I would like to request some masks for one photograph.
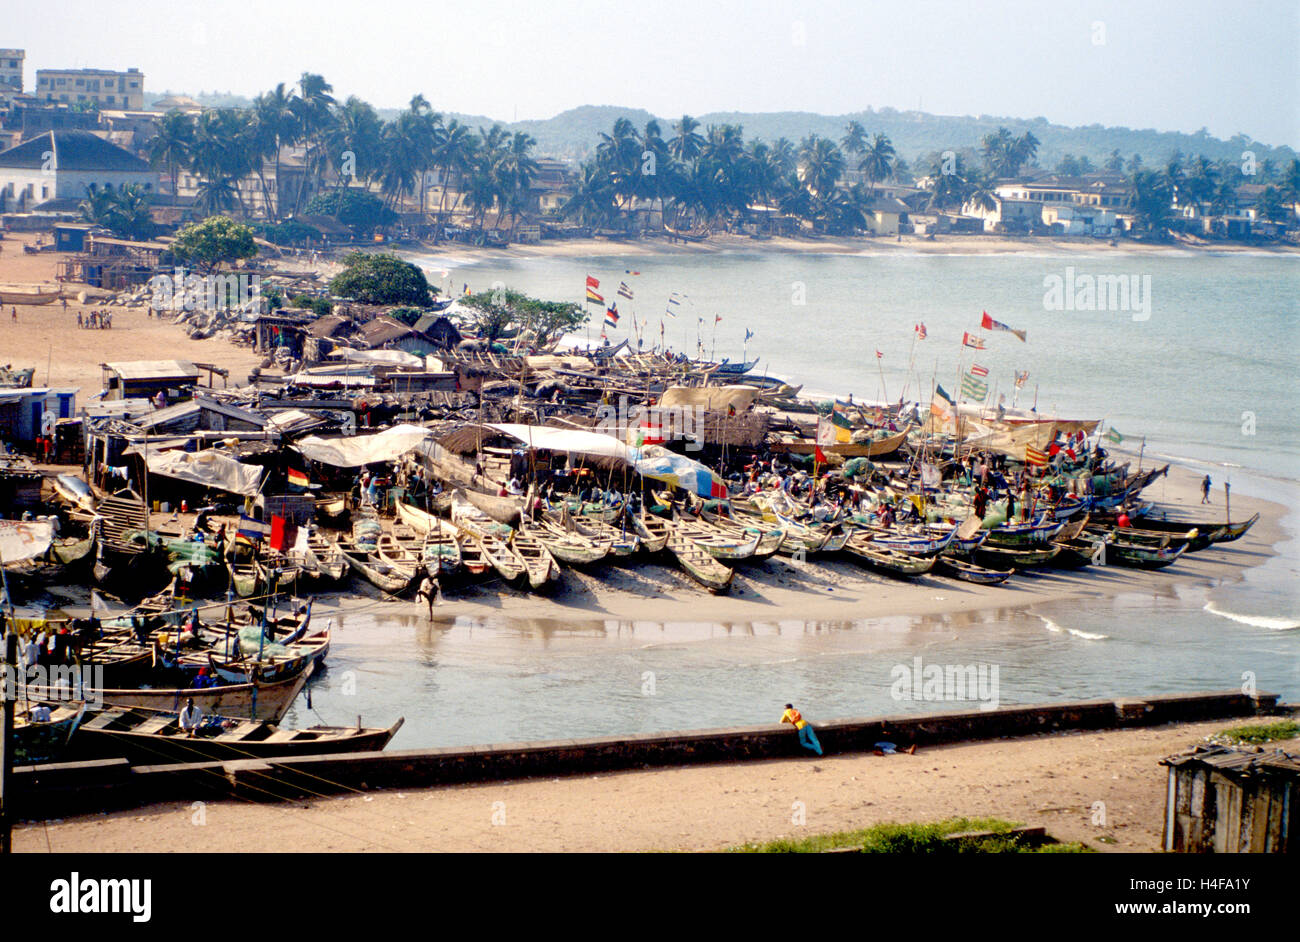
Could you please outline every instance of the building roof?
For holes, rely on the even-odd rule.
[[[385,315],[366,324],[361,328],[360,332],[366,343],[372,347],[378,347],[382,345],[411,335],[415,332],[411,327]]]
[[[0,154],[0,168],[39,170],[46,168],[45,153],[53,152],[53,166],[56,171],[118,171],[148,173],[151,169],[145,161],[87,131],[62,129],[47,131]]]
[[[105,368],[116,373],[124,380],[137,380],[168,379],[190,377],[197,379],[200,370],[193,362],[178,360],[143,360],[141,361],[122,361],[104,364]]]

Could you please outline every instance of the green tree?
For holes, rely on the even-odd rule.
[[[179,170],[189,165],[192,155],[195,136],[195,126],[192,117],[174,108],[160,120],[157,134],[150,144],[150,162],[153,167],[167,166],[173,200],[176,196]]]
[[[1267,185],[1257,198],[1255,206],[1256,213],[1259,218],[1271,222],[1280,222],[1285,219],[1288,211],[1278,188],[1272,185]]]
[[[588,315],[577,303],[547,301],[530,297],[512,289],[506,288],[460,298],[460,303],[473,311],[474,324],[480,335],[491,343],[512,328],[530,333],[536,347],[545,347],[553,340],[585,323]]]
[[[198,267],[207,274],[224,265],[256,256],[258,252],[253,230],[249,226],[238,223],[226,216],[211,216],[201,222],[185,226],[178,233],[172,247],[173,253],[179,261]]]
[[[307,215],[323,215],[333,217],[359,234],[370,234],[376,229],[392,224],[398,216],[377,197],[362,187],[345,187],[320,194],[311,200],[306,209]]]
[[[431,297],[437,292],[428,283],[423,271],[416,266],[393,255],[384,253],[370,254],[358,251],[350,253],[343,259],[344,269],[329,282],[329,289],[334,295],[374,304],[411,305],[423,308],[429,306]]]

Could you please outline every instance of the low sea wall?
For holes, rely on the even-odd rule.
[[[135,807],[163,802],[223,800],[281,801],[375,789],[419,787],[794,757],[804,755],[792,727],[774,725],[527,743],[135,767],[120,758],[15,769],[13,801],[17,818],[32,820]],[[826,755],[870,752],[878,741],[891,741],[901,748],[1016,737],[1073,730],[1105,730],[1258,715],[1276,710],[1278,695],[1261,693],[1252,697],[1236,691],[1165,695],[1142,699],[1100,700],[995,709],[838,720],[815,725]]]

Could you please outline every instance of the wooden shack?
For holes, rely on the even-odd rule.
[[[1169,757],[1160,762],[1169,769],[1163,850],[1188,853],[1285,853],[1300,850],[1297,830],[1300,826],[1300,754],[1218,746],[1199,746],[1192,752]]]
[[[132,361],[101,364],[104,374],[104,400],[114,400],[132,398],[151,398],[161,390],[169,403],[190,398],[199,377],[199,367],[189,361],[173,360],[154,360],[150,361]]]

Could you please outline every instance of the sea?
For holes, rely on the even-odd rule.
[[[388,614],[391,606],[317,616],[337,619],[328,668],[285,720],[291,725],[406,720],[393,748],[472,745],[757,724],[777,721],[786,702],[795,702],[810,720],[1249,687],[1300,700],[1300,293],[1300,256],[1255,252],[925,254],[876,250],[854,255],[762,251],[473,261],[452,251],[414,258],[445,292],[484,292],[503,285],[546,299],[582,301],[589,275],[621,315],[609,339],[732,361],[758,358],[754,370],[803,387],[803,395],[864,401],[928,400],[937,385],[954,395],[973,364],[987,368],[991,400],[1049,416],[1102,419],[1123,438],[1111,450],[1147,464],[1173,462],[1213,479],[1212,515],[1223,513],[1223,487],[1285,506],[1277,554],[1233,578],[1212,578],[1113,597],[997,607],[958,614],[809,621],[789,610],[761,622],[689,622],[461,617],[431,623],[421,616]],[[935,666],[979,670],[984,684],[926,689],[910,680]],[[589,304],[589,323],[566,340],[581,347],[600,343],[604,308]],[[983,314],[1023,334],[979,329]],[[1247,553],[1237,544],[1206,552]]]

